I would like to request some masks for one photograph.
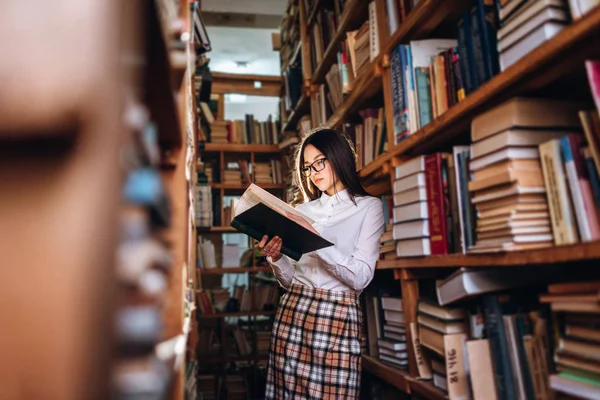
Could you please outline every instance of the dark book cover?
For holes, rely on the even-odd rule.
[[[430,234],[431,255],[443,255],[448,254],[448,246],[446,234],[446,220],[444,196],[444,191],[442,179],[442,153],[438,153],[425,156],[426,189],[427,193],[428,219]]]
[[[516,389],[508,346],[506,332],[503,320],[503,315],[510,313],[510,309],[514,306],[511,301],[510,296],[506,295],[491,294],[487,294],[482,296],[484,311],[485,330],[490,343],[490,352],[494,374],[494,378],[498,399],[509,400],[517,400]]]
[[[258,203],[249,209],[234,217],[230,225],[237,230],[259,241],[266,235],[270,238],[278,235],[282,240],[282,244],[281,253],[284,254],[297,261],[301,258],[303,254],[334,245],[332,243],[308,230],[294,221],[279,213],[262,203]]]
[[[470,17],[467,11],[462,13],[457,22],[459,62],[464,83],[466,94],[470,93],[478,87],[476,79],[476,74],[473,68],[473,58],[471,38]]]
[[[461,237],[460,218],[458,196],[458,183],[456,179],[456,168],[453,155],[451,154],[445,159],[448,166],[449,190],[449,196],[452,225],[452,229],[453,247],[449,247],[450,251],[456,253],[461,253]]]
[[[497,38],[498,20],[497,9],[493,0],[478,0],[471,8],[471,23],[473,35],[473,45],[477,75],[478,79],[480,85],[488,81],[499,72],[499,60],[497,48]]]

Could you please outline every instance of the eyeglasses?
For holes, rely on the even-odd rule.
[[[307,177],[311,175],[311,169],[315,171],[315,172],[319,172],[323,170],[325,168],[325,164],[326,158],[322,158],[320,159],[315,161],[311,164],[301,169],[303,175]]]

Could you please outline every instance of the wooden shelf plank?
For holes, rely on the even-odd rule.
[[[281,76],[232,74],[213,72],[212,75],[213,80],[212,89],[212,93],[218,94],[239,93],[249,95],[278,97],[281,89]],[[255,87],[256,80],[262,83],[260,88]]]
[[[373,375],[376,376],[406,393],[410,393],[409,382],[409,376],[407,372],[391,365],[392,364],[387,364],[373,357],[367,355],[363,355],[362,360],[362,364],[363,370],[368,372]]]
[[[368,13],[362,11],[367,10],[367,2],[360,0],[349,0],[346,4],[337,30],[333,38],[327,47],[319,64],[311,77],[311,84],[319,84],[324,83],[326,74],[330,69],[336,59],[336,55],[339,49],[340,43],[345,40],[347,31],[353,26],[357,18],[361,18],[363,21],[367,19]]]
[[[356,80],[350,94],[336,110],[327,122],[327,126],[331,128],[335,128],[348,119],[348,117],[357,111],[365,101],[371,99],[375,94],[381,90],[382,81],[381,76],[381,71],[378,65],[378,60],[374,60],[369,65]]]
[[[250,186],[247,184],[230,184],[216,183],[212,183],[210,186],[214,189],[245,190]],[[286,189],[286,184],[256,184],[265,189]]]
[[[272,271],[270,267],[226,267],[222,268],[202,268],[198,269],[202,275],[218,275],[238,273],[249,273],[268,272]]]
[[[375,171],[385,162],[397,155],[424,153],[443,142],[447,143],[457,135],[468,131],[472,118],[515,96],[522,95],[545,86],[563,76],[577,66],[581,66],[586,59],[592,58],[600,53],[600,48],[588,45],[600,36],[600,7],[597,7],[565,28],[555,36],[525,56],[506,70],[497,75],[433,121],[398,144],[390,148],[388,152],[381,155],[361,170],[360,175],[364,177]]]
[[[401,42],[405,44],[412,40],[428,38],[431,32],[437,28],[446,20],[451,21],[455,21],[460,13],[468,10],[470,3],[466,1],[430,0],[422,0],[415,8],[411,10],[405,21],[400,24],[398,28],[388,39],[384,46],[384,53],[388,54],[397,47]]]
[[[377,264],[377,269],[416,268],[459,267],[494,267],[511,266],[540,265],[596,260],[600,259],[600,242],[581,243],[573,245],[557,246],[534,250],[481,254],[452,254],[444,256],[434,256],[403,258],[395,260],[380,260]]]
[[[223,313],[203,314],[199,314],[199,319],[212,319],[230,317],[260,316],[263,315],[267,316],[276,314],[274,310],[268,311],[252,311],[230,312]]]
[[[310,97],[303,94],[296,105],[295,109],[292,111],[288,117],[288,119],[283,127],[283,131],[290,131],[297,132],[296,126],[299,119],[308,111],[308,107],[310,103]]]
[[[280,151],[278,145],[260,144],[238,144],[230,143],[226,144],[212,143],[205,143],[200,151],[207,152],[220,152],[243,153],[279,153]]]

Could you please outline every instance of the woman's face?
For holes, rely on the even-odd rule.
[[[304,160],[304,164],[301,168],[304,175],[309,177],[312,182],[320,191],[325,192],[331,195],[334,191],[336,181],[334,172],[326,158],[316,147],[309,143],[304,149],[303,154]]]

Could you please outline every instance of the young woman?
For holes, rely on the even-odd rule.
[[[335,244],[302,256],[297,264],[280,253],[282,242],[279,237],[263,238],[257,246],[270,263],[279,283],[287,290],[280,303],[274,325],[269,357],[266,393],[266,399],[357,399],[360,391],[361,351],[363,340],[362,315],[359,305],[359,294],[373,278],[375,265],[379,252],[379,240],[384,226],[381,200],[370,196],[361,185],[356,172],[354,152],[349,141],[335,130],[321,129],[310,134],[300,143],[296,163],[296,172],[303,191],[312,201],[300,205],[296,208],[315,222],[312,226],[304,219],[288,214],[290,218]]]

